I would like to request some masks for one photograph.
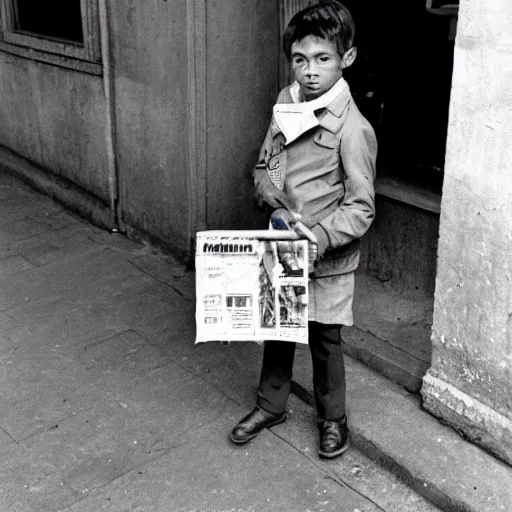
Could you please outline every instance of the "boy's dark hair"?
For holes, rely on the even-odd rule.
[[[327,0],[311,6],[304,9],[295,14],[290,21],[283,35],[283,50],[288,60],[291,60],[291,48],[293,43],[301,40],[310,35],[315,36],[335,42],[340,57],[343,57],[346,51],[352,48],[354,42],[355,28],[354,22],[350,12],[346,7],[336,0]]]

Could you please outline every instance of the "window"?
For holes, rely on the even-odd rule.
[[[16,31],[29,35],[35,35],[55,40],[63,40],[83,45],[83,33],[80,0],[15,0],[14,5],[14,27]]]
[[[89,65],[89,70],[99,72],[100,55],[99,34],[97,14],[97,0],[0,0],[2,26],[2,43],[0,49],[23,56],[63,65],[67,67],[80,67],[80,61]]]

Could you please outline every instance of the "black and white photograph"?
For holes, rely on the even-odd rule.
[[[0,0],[0,512],[512,512],[512,2],[508,0]]]

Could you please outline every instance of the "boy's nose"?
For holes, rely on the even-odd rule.
[[[310,76],[316,76],[318,73],[318,71],[316,63],[312,62],[310,62],[307,67],[305,74],[309,77]]]

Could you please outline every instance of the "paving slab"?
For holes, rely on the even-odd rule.
[[[0,278],[6,275],[21,271],[26,270],[35,266],[21,254],[5,254],[0,256]]]
[[[140,251],[128,259],[137,267],[161,281],[166,283],[173,288],[188,301],[195,301],[195,274],[186,270],[184,266],[177,264],[176,260],[170,256],[162,255],[157,253],[147,246],[144,251]]]
[[[0,188],[0,198],[2,201],[2,218],[0,225],[17,220],[25,218],[39,218],[52,215],[63,211],[63,207],[43,196],[35,196],[31,193],[21,189],[5,188]]]
[[[79,497],[76,492],[63,482],[58,469],[47,461],[39,459],[38,455],[18,444],[12,444],[0,448],[0,457],[2,461],[0,465],[0,511],[5,512],[55,512],[61,508],[76,502]]]
[[[100,402],[93,407],[60,423],[58,427],[32,437],[21,444],[38,460],[59,469],[60,479],[81,496],[85,496],[95,489],[103,487],[127,472],[163,455],[170,453],[177,447],[189,444],[196,455],[198,463],[202,458],[202,452],[197,447],[209,431],[222,432],[217,426],[218,421],[226,416],[235,405],[221,394],[205,386],[204,382],[171,365],[151,371],[133,387],[118,395],[115,400]]]
[[[125,235],[120,232],[111,232],[97,227],[82,221],[81,224],[81,232],[96,242],[107,246],[111,249],[131,256],[135,253],[146,251],[147,246],[129,239]]]
[[[136,384],[138,379],[153,369],[170,363],[160,351],[132,332],[127,332],[85,347],[70,347],[65,345],[45,346],[22,346],[18,349],[0,354],[0,387],[2,391],[0,398],[0,410],[5,411],[0,420],[0,426],[16,440],[22,440],[46,428],[54,427],[67,418],[91,407],[98,402],[118,395],[125,388],[130,388]],[[178,367],[174,367],[175,371],[183,371]]]
[[[105,247],[85,235],[74,225],[67,225],[59,229],[44,232],[39,235],[12,245],[13,249],[33,265],[38,266],[46,265],[54,261],[64,259],[71,258],[99,250]]]
[[[179,310],[173,310],[173,314],[167,314],[156,317],[153,322],[132,324],[134,329],[150,343],[156,345],[169,356],[172,360],[192,373],[203,378],[208,384],[214,386],[227,396],[243,407],[253,407],[258,381],[263,350],[263,346],[252,342],[234,342],[227,344],[216,342],[203,343],[195,345],[195,336],[193,308],[189,305]]]
[[[65,210],[61,209],[60,211],[52,212],[47,212],[43,215],[35,213],[28,214],[26,218],[36,223],[40,223],[46,225],[52,230],[57,230],[72,225],[76,226],[80,221],[74,216]]]
[[[160,346],[164,349],[170,349],[188,352],[193,348],[195,339],[195,305],[180,298],[168,310],[154,316],[152,322],[148,322],[143,318],[133,319],[132,324],[133,328],[148,340],[152,344]],[[180,343],[172,342],[179,339]],[[181,356],[181,354],[176,352],[177,356]]]
[[[264,431],[250,447],[233,447],[222,433],[226,432],[228,427],[240,413],[238,408],[230,407],[222,417],[208,428],[195,442],[177,447],[164,456],[145,465],[140,466],[66,510],[73,512],[136,510],[142,512],[242,511],[247,512],[314,512],[373,512],[379,510],[373,503],[353,490],[338,483],[295,451],[290,449],[289,445],[268,431]]]
[[[49,350],[57,345],[72,346],[84,346],[91,342],[106,338],[130,329],[132,324],[143,323],[153,324],[152,315],[161,315],[165,317],[173,316],[173,311],[181,311],[180,305],[173,306],[179,297],[171,288],[143,274],[143,280],[125,280],[122,287],[114,282],[99,295],[94,288],[80,297],[69,299],[54,297],[28,302],[9,311],[9,316],[0,313],[0,353],[18,350],[23,347],[30,349],[35,346]]]
[[[98,315],[98,322],[94,321],[94,312],[77,307],[73,304],[68,304],[55,299],[47,302],[40,301],[12,310],[13,314],[18,315],[21,320],[34,313],[34,323],[23,323],[13,319],[10,325],[0,329],[0,352],[17,350],[24,346],[30,347],[35,346],[51,348],[58,344],[75,345],[85,345],[91,342],[103,339],[130,330],[129,326],[114,311],[111,315],[102,308],[102,315]]]
[[[4,313],[0,313],[0,348],[2,342],[10,332],[14,329],[20,325],[15,319]]]
[[[11,219],[5,219],[0,222],[0,238],[1,242],[0,249],[4,248],[11,244],[36,236],[46,231],[51,230],[51,226],[42,222],[35,222],[33,219],[23,218]]]
[[[173,290],[164,284],[156,282],[148,276],[142,275],[126,277],[121,284],[115,280],[103,283],[96,288],[82,289],[71,297],[49,297],[26,302],[4,312],[10,317],[27,328],[18,330],[27,332],[31,326],[42,331],[55,325],[54,334],[58,339],[79,340],[96,332],[117,330],[123,326],[135,325],[143,321],[150,322],[153,316],[162,315],[173,315],[173,311],[178,310],[180,305],[172,306],[178,296]],[[11,337],[16,337],[14,332]]]
[[[2,447],[5,445],[9,444],[14,443],[14,439],[10,436],[2,429],[0,427],[0,447]]]
[[[46,299],[50,297],[64,298],[69,301],[91,298],[95,295],[101,296],[116,289],[116,293],[121,293],[135,282],[152,283],[154,279],[136,268],[121,258],[113,251],[109,249],[104,249],[96,253],[83,255],[39,268],[34,268],[0,280],[0,288],[3,292],[0,296],[0,311],[10,310],[31,301]]]

